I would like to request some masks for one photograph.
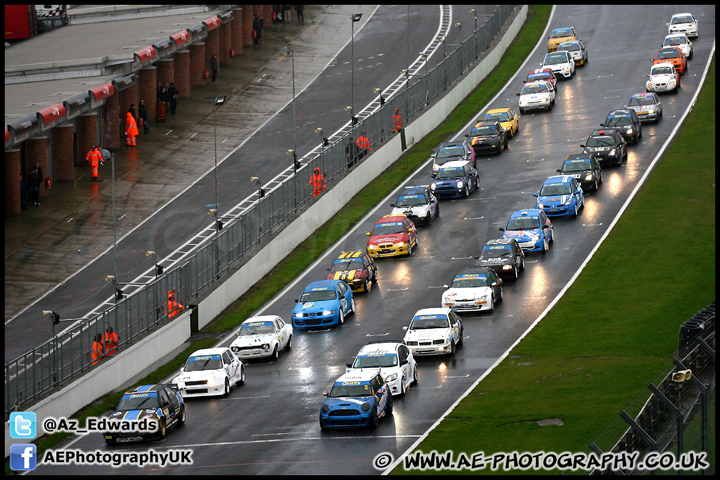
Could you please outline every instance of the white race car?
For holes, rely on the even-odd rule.
[[[692,58],[693,54],[693,46],[687,36],[683,33],[677,33],[673,34],[670,34],[666,36],[662,45],[663,48],[668,47],[674,46],[679,47],[682,52],[687,58],[688,60]]]
[[[420,356],[448,354],[453,355],[458,345],[462,343],[463,337],[463,325],[456,313],[449,308],[428,308],[419,310],[414,316],[409,326],[403,327],[406,332],[403,342],[409,347],[414,356]]]
[[[428,185],[420,185],[416,186],[407,186],[394,203],[389,206],[393,207],[390,215],[404,214],[417,224],[421,222],[425,225],[430,225],[433,219],[439,215],[439,207],[438,202]]]
[[[551,68],[557,77],[561,75],[565,78],[572,78],[575,72],[575,63],[570,52],[566,51],[547,53],[542,64],[541,63],[541,68]]]
[[[684,33],[689,37],[699,37],[699,32],[698,21],[691,13],[680,13],[672,15],[670,23],[667,23],[669,34],[676,33]]]
[[[502,281],[491,268],[485,267],[467,268],[456,275],[449,289],[442,294],[442,305],[454,309],[459,312],[464,311],[471,311],[494,310],[495,303],[503,299]]]
[[[285,349],[291,349],[292,343],[293,328],[291,324],[285,322],[278,316],[260,316],[247,319],[242,324],[236,338],[229,347],[240,358],[256,358],[271,357],[276,361],[279,356],[279,351]]]
[[[382,376],[388,386],[392,395],[404,395],[411,384],[416,383],[418,378],[417,365],[411,350],[403,343],[384,341],[376,341],[362,347],[352,363],[347,364],[347,373],[365,369],[377,370],[379,367]]]
[[[651,73],[648,75],[649,79],[646,83],[646,92],[659,92],[678,91],[680,87],[680,76],[676,71],[674,66],[671,62],[655,64],[651,68]]]
[[[186,363],[181,369],[180,374],[173,379],[172,383],[175,384],[183,397],[222,395],[227,395],[234,384],[242,385],[245,381],[245,366],[228,347],[201,349],[191,354]]]
[[[525,83],[520,93],[516,95],[520,96],[519,103],[519,107],[520,113],[524,113],[528,110],[535,109],[551,109],[554,104],[556,95],[555,90],[550,82],[544,81]]]

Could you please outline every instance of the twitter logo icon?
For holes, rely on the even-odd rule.
[[[35,412],[13,412],[10,416],[10,420],[9,425],[11,438],[18,439],[35,439],[37,430],[36,431],[37,418]]]

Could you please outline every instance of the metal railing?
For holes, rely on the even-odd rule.
[[[360,114],[354,129],[350,121],[331,139],[331,143],[312,152],[304,158],[302,168],[293,174],[292,167],[281,175],[261,198],[256,192],[232,210],[232,216],[222,230],[208,234],[196,245],[192,245],[174,260],[165,259],[167,272],[158,278],[148,275],[145,283],[126,289],[129,294],[116,302],[108,301],[109,307],[57,335],[45,343],[5,364],[5,414],[23,406],[82,374],[104,359],[92,359],[93,338],[105,334],[107,327],[112,327],[119,337],[118,349],[129,345],[160,324],[172,320],[167,294],[171,291],[185,307],[222,279],[232,266],[256,250],[260,244],[284,226],[290,217],[302,211],[313,199],[312,185],[308,183],[310,173],[319,166],[329,186],[341,179],[358,159],[358,150],[352,135],[363,133],[369,138],[372,150],[392,136],[392,114],[399,108],[404,125],[419,115],[479,60],[513,13],[515,6],[501,5],[472,35],[444,58],[439,65],[428,71],[422,62],[412,64],[407,82],[401,80],[382,107],[377,99]],[[430,44],[432,48],[443,53],[448,50],[439,37]]]

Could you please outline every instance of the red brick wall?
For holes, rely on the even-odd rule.
[[[273,27],[272,16],[273,8],[271,4],[265,4],[267,5],[255,6],[263,8],[258,15],[263,15],[263,30],[268,29],[272,29]]]
[[[204,85],[203,73],[206,68],[209,72],[209,62],[206,62],[205,58],[206,46],[203,42],[198,44],[189,45],[190,65],[190,86],[192,87]]]
[[[183,98],[190,96],[190,80],[191,76],[190,63],[190,53],[186,48],[185,50],[174,53],[175,75],[175,85],[178,90],[178,97]]]
[[[162,59],[156,63],[157,71],[157,81],[164,82],[168,85],[175,82],[174,77],[174,61],[171,59]]]
[[[5,150],[5,216],[10,216],[19,215],[21,211],[20,196],[20,170],[21,153],[20,149]]]
[[[157,103],[157,82],[158,70],[154,67],[147,68],[144,68],[139,71],[139,98],[144,101],[148,115],[148,121],[150,121],[156,117]],[[136,107],[136,111],[139,115],[139,101]],[[138,129],[141,134],[143,131],[138,122]]]
[[[125,139],[126,115],[130,108],[131,104],[135,104],[135,111],[137,115],[139,100],[139,88],[137,82],[130,87],[120,92],[121,101],[120,110],[120,116],[121,138]]]
[[[243,8],[233,8],[234,20],[232,21],[232,25],[231,46],[235,51],[235,55],[239,57],[242,53],[243,45]]]
[[[210,59],[214,53],[218,58],[218,76],[221,69],[221,65],[219,51],[219,28],[217,28],[209,32],[205,40],[205,68],[210,71]]]
[[[77,126],[78,150],[78,162],[74,164],[77,166],[82,166],[87,165],[85,162],[86,156],[91,147],[98,144],[97,127],[98,118],[97,114],[90,113],[78,117]]]
[[[33,137],[27,141],[27,167],[26,171],[30,171],[34,166],[37,161],[39,163],[43,173],[43,180],[48,176],[47,159],[47,144],[48,140],[47,137]],[[40,196],[46,196],[47,192],[44,181],[42,182],[40,189]]]
[[[74,181],[73,148],[73,126],[60,126],[53,129],[53,153],[54,181],[59,182],[70,181]],[[83,152],[79,152],[81,164],[86,166],[85,159],[87,151]]]
[[[221,64],[230,65],[231,63],[230,53],[229,51],[231,47],[232,25],[232,21],[222,25],[216,30],[219,30],[219,53],[218,57]]]
[[[254,10],[253,5],[243,5],[242,7],[243,17],[243,28],[242,30],[243,46],[253,46],[252,35],[252,22],[253,14]]]
[[[124,128],[124,119],[122,127],[120,124],[120,112],[119,108],[120,94],[116,92],[115,94],[107,98],[105,103],[101,110],[102,128],[102,133],[101,146],[112,150],[120,148],[124,139],[124,130],[121,132],[121,128]],[[85,161],[83,156],[82,161]]]

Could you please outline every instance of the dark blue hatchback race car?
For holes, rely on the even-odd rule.
[[[434,180],[431,185],[431,189],[433,193],[438,199],[449,198],[468,197],[472,191],[478,189],[478,175],[477,171],[469,161],[453,161],[447,163],[440,168]]]

